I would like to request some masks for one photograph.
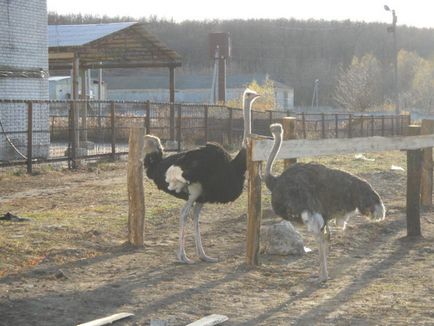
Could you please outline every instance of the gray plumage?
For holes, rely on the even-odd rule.
[[[265,182],[272,195],[271,201],[274,212],[281,217],[292,222],[302,222],[307,225],[308,231],[312,232],[318,241],[320,249],[320,281],[328,280],[327,261],[328,243],[325,236],[325,232],[329,233],[327,223],[332,219],[336,219],[337,223],[344,228],[349,218],[359,212],[376,220],[382,220],[385,216],[385,209],[381,198],[368,182],[350,173],[341,170],[329,168],[321,164],[311,163],[297,163],[290,166],[279,176],[273,176],[271,170],[275,159],[281,147],[283,130],[281,124],[272,124],[270,128],[274,141],[273,147],[267,160]]]

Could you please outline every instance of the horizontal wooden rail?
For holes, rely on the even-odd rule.
[[[281,149],[276,159],[284,159],[330,155],[342,154],[376,152],[395,150],[410,150],[424,148],[434,147],[434,135],[422,135],[420,136],[381,137],[380,136],[345,139],[332,139],[310,140],[303,139],[291,140],[287,140],[283,141]],[[263,161],[267,160],[273,141],[269,139],[261,139],[253,141],[252,158],[253,161]]]

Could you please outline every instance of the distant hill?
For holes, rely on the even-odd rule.
[[[231,36],[232,54],[228,68],[235,73],[268,73],[272,79],[294,87],[296,105],[311,105],[314,80],[318,78],[320,82],[320,105],[333,105],[332,96],[336,83],[336,77],[340,66],[344,67],[350,64],[353,57],[371,53],[380,61],[386,74],[391,71],[393,51],[391,35],[386,31],[387,24],[373,23],[361,23],[328,21],[273,20],[266,19],[252,20],[204,21],[187,21],[179,23],[155,18],[144,18],[140,20],[147,22],[149,31],[156,35],[171,48],[177,51],[183,58],[183,70],[198,72],[211,69],[212,63],[208,56],[208,33],[220,31],[229,32]],[[415,52],[420,56],[426,58],[432,57],[434,53],[434,29],[420,29],[398,25],[397,29],[398,47]],[[49,12],[49,24],[65,24],[131,21],[132,17],[102,17],[75,15],[62,16]]]

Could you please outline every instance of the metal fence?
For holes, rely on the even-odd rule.
[[[407,126],[411,123],[411,118],[409,114],[401,115],[369,114],[370,113],[359,114],[347,113],[333,114],[315,113],[311,114],[301,113],[296,114],[297,119],[296,130],[298,138],[318,139],[331,138],[347,138],[358,137],[381,136],[392,136],[403,135]]]
[[[229,148],[240,147],[243,131],[243,115],[241,109],[217,105],[141,102],[91,101],[24,101],[0,100],[0,153],[5,152],[9,153],[9,157],[0,159],[0,166],[26,164],[30,172],[34,163],[60,161],[67,161],[72,168],[79,159],[111,157],[127,154],[128,146],[129,129],[134,126],[144,126],[146,132],[160,137],[168,150],[177,151],[190,148],[211,141],[220,143]],[[405,126],[409,124],[409,115],[396,116],[390,115],[386,116],[339,114],[294,114],[297,118],[297,133],[299,138],[362,137],[376,135],[389,136],[402,134]],[[252,111],[252,132],[269,136],[269,125],[287,116],[291,116],[291,112],[273,111]],[[22,123],[17,128],[15,124],[7,124],[2,121],[4,110],[17,110],[21,112]],[[40,124],[35,128],[35,116],[40,120],[49,120],[46,124]],[[39,113],[48,106],[49,110],[46,119]],[[39,134],[49,135],[49,137],[38,138]],[[46,148],[46,150],[34,150],[37,148]]]

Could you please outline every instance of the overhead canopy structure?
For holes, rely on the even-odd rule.
[[[104,68],[169,68],[170,74],[169,86],[170,90],[170,102],[174,102],[174,69],[181,66],[181,58],[175,51],[170,49],[147,31],[144,23],[126,22],[122,23],[98,24],[68,25],[48,25],[49,70],[73,69],[73,85],[77,88],[79,72],[89,69]],[[73,92],[73,98],[78,98],[78,88]]]

